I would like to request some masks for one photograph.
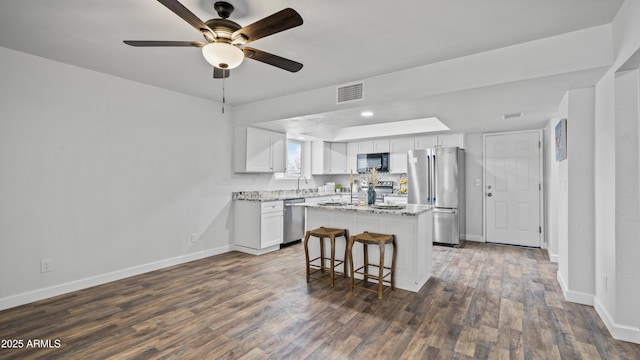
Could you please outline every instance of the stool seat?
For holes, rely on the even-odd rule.
[[[377,292],[378,299],[382,299],[384,279],[389,277],[388,283],[393,291],[395,287],[394,276],[395,278],[396,247],[397,247],[395,235],[389,234],[372,233],[365,231],[366,232],[350,237],[347,250],[349,258],[350,268],[350,291],[353,292],[354,286],[368,291]],[[353,253],[353,245],[357,242],[363,244],[364,260],[364,265],[354,270]],[[379,249],[379,264],[370,264],[368,257],[368,245],[378,245]],[[385,246],[390,243],[393,247],[391,267],[384,267]],[[369,278],[377,279],[378,283],[377,289],[375,290],[365,286]],[[355,274],[359,274],[363,276],[363,286],[355,283]],[[368,266],[378,266],[378,274],[372,274],[368,272]],[[384,270],[389,270],[385,275]]]
[[[329,228],[322,227],[309,231],[311,236],[320,237],[328,237],[332,235],[336,237],[344,236],[346,231],[347,232],[349,231],[345,229],[341,229]]]
[[[341,229],[321,227],[316,229],[307,231],[304,240],[304,244],[306,263],[306,279],[307,283],[312,278],[319,280],[324,280],[323,278],[310,276],[319,271],[323,273],[327,270],[329,271],[329,277],[328,282],[333,288],[335,275],[335,266],[344,265],[344,270],[341,274],[346,277],[348,272],[346,263],[349,234],[348,229]],[[320,242],[320,256],[310,260],[308,245],[308,241],[311,236],[318,238]],[[345,241],[345,252],[342,260],[335,258],[335,241],[337,237],[344,237]],[[330,240],[331,252],[330,258],[326,258],[324,254],[324,239],[327,238]],[[330,267],[325,265],[326,260],[330,260]],[[319,264],[315,264],[313,263],[319,260]]]
[[[372,233],[366,232],[359,234],[355,236],[355,240],[362,243],[373,244],[378,244],[382,243],[386,244],[394,241],[394,235],[384,234]]]

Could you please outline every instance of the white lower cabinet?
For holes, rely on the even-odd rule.
[[[261,249],[281,244],[283,241],[283,216],[282,212],[275,212],[271,213],[261,214],[261,228],[260,245]]]
[[[234,202],[234,246],[235,250],[255,255],[259,255],[279,249],[279,245],[283,242],[283,201],[270,201],[266,202],[238,200]]]

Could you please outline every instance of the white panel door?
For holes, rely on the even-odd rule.
[[[541,192],[541,140],[539,132],[525,132],[521,133],[485,135],[485,189],[486,238],[488,242],[537,247],[541,246],[540,198]]]

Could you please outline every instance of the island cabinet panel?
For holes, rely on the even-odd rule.
[[[307,229],[314,229],[322,226],[327,227],[348,229],[351,236],[366,231],[396,235],[397,246],[396,275],[395,281],[397,288],[415,292],[419,291],[429,278],[432,264],[432,231],[433,223],[431,211],[412,216],[329,210],[307,207]],[[358,244],[354,248],[354,268],[361,266],[364,262],[362,245]],[[309,241],[310,257],[315,257],[319,255],[319,242],[314,239]],[[336,258],[341,259],[345,251],[345,241],[340,238],[336,242]],[[378,246],[369,246],[369,255],[370,263],[377,263],[379,256]],[[392,258],[392,248],[389,244],[385,249],[385,266],[390,266]],[[326,256],[330,256],[328,242],[325,248]]]

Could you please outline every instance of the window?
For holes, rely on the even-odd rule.
[[[286,170],[285,177],[297,177],[302,175],[302,142],[293,140],[287,140],[287,153],[286,158],[287,158]]]

